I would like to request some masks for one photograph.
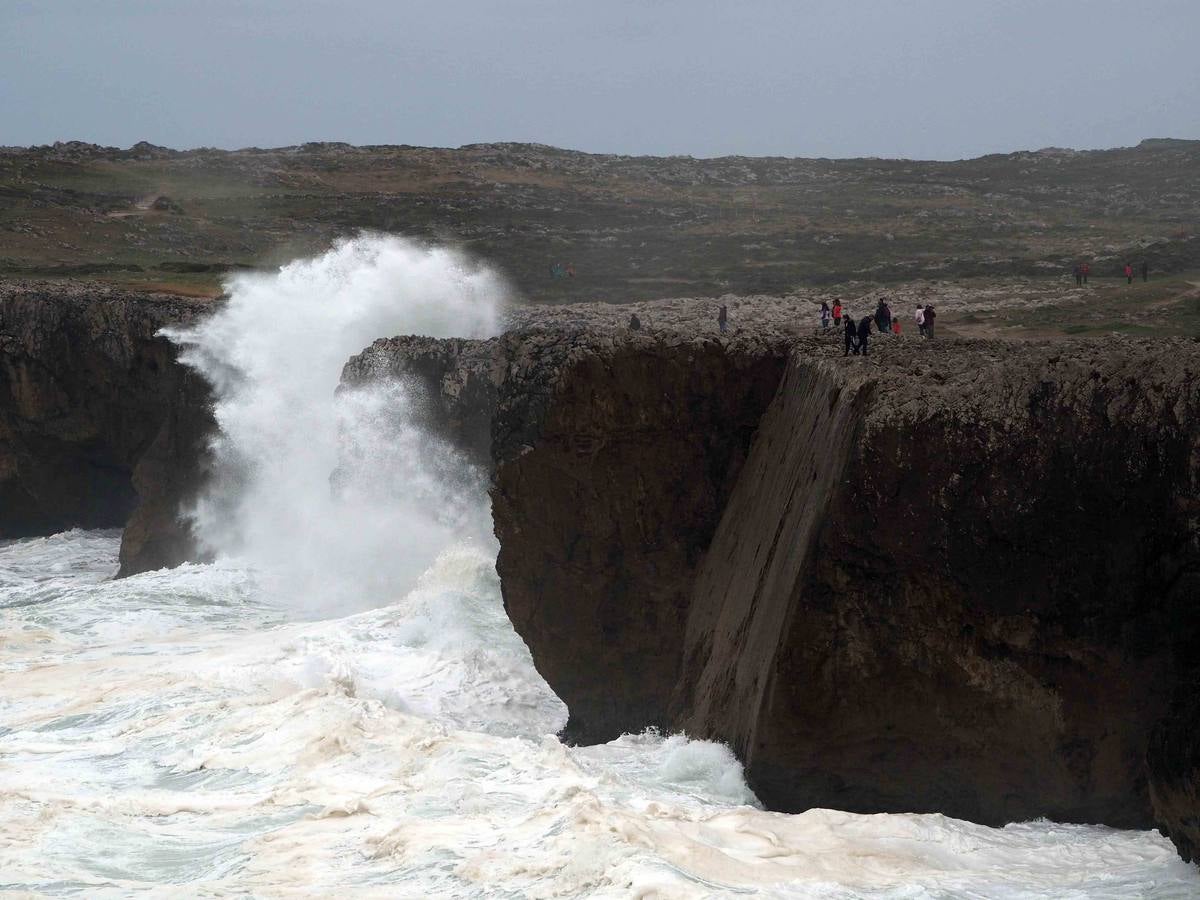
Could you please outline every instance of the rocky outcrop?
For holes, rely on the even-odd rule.
[[[1153,729],[1166,718],[1174,687],[1188,676],[1200,614],[1200,550],[1192,511],[1196,501],[1200,352],[1180,344],[1172,358],[1153,345],[1079,344],[1075,346],[953,345],[897,350],[871,369],[798,351],[695,582],[685,650],[687,660],[675,699],[676,726],[729,741],[742,756],[755,789],[775,808],[789,810],[821,805],[856,811],[935,811],[992,824],[1038,817],[1142,828],[1154,823],[1145,758]]]
[[[439,358],[428,381],[442,413],[469,419],[451,386],[476,377],[492,418],[493,502],[504,600],[539,669],[570,708],[569,737],[590,742],[656,724],[728,742],[745,762],[747,778],[769,808],[792,811],[820,805],[859,811],[936,811],[992,824],[1036,817],[1165,829],[1188,858],[1198,847],[1196,683],[1200,641],[1200,452],[1200,345],[1127,341],[1043,343],[879,341],[871,359],[843,358],[835,341],[791,334],[787,305],[746,302],[730,311],[741,332],[718,338],[707,307],[646,305],[638,315],[655,326],[636,333],[623,328],[627,315],[592,307],[547,314],[496,340],[421,351]],[[395,372],[406,369],[404,342],[379,350]]]
[[[157,333],[164,325],[186,322],[204,310],[206,303],[168,295],[135,294],[102,287],[28,282],[0,285],[0,533],[0,539],[50,533],[72,527],[127,527],[121,553],[122,574],[177,564],[192,552],[190,537],[177,516],[180,504],[199,483],[205,436],[211,426],[208,389],[200,379],[178,363],[173,346]]]
[[[346,365],[344,384],[380,377],[408,377],[423,385],[434,427],[474,453],[507,461],[496,469],[492,496],[501,544],[498,567],[504,582],[506,609],[534,654],[536,664],[571,711],[566,737],[588,743],[618,737],[631,721],[667,726],[670,688],[677,678],[691,576],[718,521],[759,419],[772,396],[796,334],[790,305],[761,297],[757,302],[728,300],[736,327],[727,340],[717,339],[716,304],[672,301],[623,307],[619,316],[606,307],[589,305],[520,311],[511,317],[510,330],[496,340],[473,342],[402,338],[380,341]],[[579,661],[603,652],[621,675],[609,681]],[[625,323],[635,310],[653,331],[630,332]],[[567,535],[578,536],[562,557],[555,551]],[[547,597],[574,596],[572,604],[547,603]],[[603,540],[579,540],[584,535],[603,535]]]
[[[1147,757],[1150,791],[1156,820],[1161,830],[1171,838],[1185,860],[1200,863],[1200,676],[1194,670],[1191,677],[1183,679],[1176,689],[1176,701],[1153,733]],[[1193,644],[1186,652],[1191,660],[1200,659],[1200,646],[1196,646],[1193,630]]]
[[[343,369],[339,391],[379,380],[404,380],[413,388],[408,394],[414,403],[425,405],[415,411],[424,426],[434,431],[464,452],[473,463],[490,468],[491,428],[497,403],[497,387],[504,373],[495,370],[494,342],[482,343],[459,339],[442,340],[420,336],[380,338],[348,361]]]

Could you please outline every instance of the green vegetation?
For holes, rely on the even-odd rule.
[[[0,276],[92,278],[148,288],[216,292],[224,272],[242,267],[271,266],[364,228],[456,243],[505,271],[523,296],[541,302],[789,292],[968,280],[985,286],[1015,278],[1069,288],[1072,263],[1087,259],[1092,263],[1096,311],[1066,303],[1054,314],[1018,309],[945,321],[965,331],[1010,328],[1020,332],[1089,333],[1114,324],[1121,330],[1160,327],[1129,316],[1107,284],[1126,261],[1149,260],[1156,278],[1139,297],[1139,303],[1166,302],[1162,320],[1189,327],[1195,313],[1169,304],[1193,288],[1183,280],[1160,281],[1161,275],[1200,271],[1200,238],[1192,238],[1200,196],[1200,142],[1180,141],[1098,152],[1045,151],[999,155],[954,163],[874,160],[833,160],[644,158],[591,155],[532,145],[479,145],[452,150],[319,144],[273,150],[175,152],[142,144],[125,151],[80,144],[0,151]],[[552,262],[574,262],[577,278],[552,279],[548,273]]]
[[[1164,278],[1145,283],[1126,284],[1124,279],[1108,279],[1081,289],[1065,287],[1056,292],[1043,294],[1038,303],[1021,302],[1020,291],[1014,291],[1013,302],[998,305],[986,311],[972,311],[957,315],[952,312],[945,321],[954,334],[1017,337],[1094,336],[1116,333],[1147,337],[1170,336],[1200,336],[1200,273],[1190,276]]]

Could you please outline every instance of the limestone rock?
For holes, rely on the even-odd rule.
[[[135,294],[104,287],[40,282],[6,282],[0,290],[0,538],[45,534],[73,527],[128,527],[121,555],[123,574],[180,563],[191,551],[190,537],[176,515],[181,502],[197,484],[204,442],[211,424],[208,390],[201,380],[177,362],[174,347],[157,333],[165,325],[186,322],[206,309],[206,303],[168,295]]]
[[[377,344],[375,363],[395,372],[425,366],[446,423],[491,418],[494,517],[505,606],[541,672],[570,708],[569,738],[591,742],[654,725],[729,742],[745,763],[748,780],[768,807],[784,811],[826,806],[863,812],[936,811],[990,824],[1033,818],[1165,829],[1188,858],[1198,846],[1196,691],[1200,660],[1200,345],[1186,341],[1093,340],[1044,344],[875,338],[870,358],[844,358],[836,336],[812,336],[785,300],[730,299],[732,334],[716,335],[714,303],[679,301],[635,306],[644,330],[625,328],[631,310],[589,305],[523,313],[513,330],[490,342]],[[488,386],[470,395],[445,388],[475,378]]]

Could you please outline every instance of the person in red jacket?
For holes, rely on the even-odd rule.
[[[840,300],[835,300],[832,311],[835,327],[840,327],[842,316],[842,306]]]
[[[1086,285],[1088,284],[1088,279],[1090,272],[1090,266],[1088,263],[1084,263],[1081,267],[1083,284]]]
[[[1132,284],[1132,282],[1134,271],[1132,266],[1129,262],[1125,264],[1124,271],[1127,278],[1127,284]]]

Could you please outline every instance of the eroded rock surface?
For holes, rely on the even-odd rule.
[[[1197,631],[1200,566],[1194,518],[1200,356],[1189,343],[1165,354],[1155,345],[1084,343],[1071,346],[956,344],[893,350],[885,346],[871,367],[798,349],[695,582],[675,725],[728,741],[740,752],[756,790],[775,808],[790,810],[820,805],[859,811],[934,811],[993,824],[1036,817],[1144,828],[1154,823],[1145,760],[1152,730],[1166,715],[1174,688],[1187,674]]]
[[[169,295],[135,294],[103,287],[31,282],[7,282],[0,289],[0,538],[45,534],[73,527],[127,527],[121,553],[121,571],[125,574],[179,563],[193,551],[190,537],[177,516],[180,503],[199,483],[204,440],[211,426],[208,389],[200,379],[177,362],[174,347],[157,333],[163,326],[189,321],[204,310],[207,303]]]
[[[728,742],[743,759],[751,785],[769,807],[788,811],[821,806],[862,811],[937,811],[991,824],[1037,817],[1165,829],[1188,858],[1197,848],[1195,684],[1200,645],[1199,454],[1200,344],[1119,340],[1034,344],[876,338],[870,358],[843,358],[838,338],[813,336],[784,303],[750,300],[731,307],[732,335],[717,336],[713,304],[679,302],[638,306],[642,332],[625,327],[631,308],[584,307],[529,314],[499,339],[422,350],[442,415],[465,422],[472,402],[490,406],[494,515],[505,604],[539,669],[570,708],[569,736],[586,742],[658,725]],[[405,370],[406,341],[374,348],[394,371]],[[457,387],[479,378],[471,404]]]

